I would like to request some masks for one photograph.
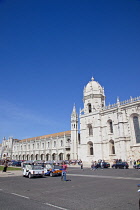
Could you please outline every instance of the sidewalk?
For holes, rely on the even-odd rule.
[[[0,171],[0,177],[9,177],[18,176],[22,176],[22,171],[20,170],[16,170],[14,171],[10,171],[4,172]]]

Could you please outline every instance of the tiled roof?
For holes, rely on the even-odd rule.
[[[51,134],[41,136],[29,138],[21,140],[20,141],[20,142],[24,142],[28,141],[37,140],[48,138],[53,137],[57,137],[58,135],[58,137],[66,135],[70,135],[71,133],[71,131],[66,131],[62,132]]]

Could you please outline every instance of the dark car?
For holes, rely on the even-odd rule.
[[[11,166],[19,166],[20,167],[21,166],[21,162],[19,161],[16,161],[12,162]]]
[[[118,168],[128,169],[129,167],[129,166],[127,162],[118,162],[114,164],[113,163],[112,168],[113,168],[117,169]]]
[[[103,168],[109,168],[110,167],[110,163],[106,162],[103,162]],[[100,162],[98,163],[97,164],[97,168],[101,168],[101,162]]]

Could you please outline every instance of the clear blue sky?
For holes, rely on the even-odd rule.
[[[118,95],[121,101],[128,99],[130,96],[135,97],[140,95],[140,0],[37,0],[0,0],[0,142],[4,136],[21,139],[70,130],[70,117],[74,103],[76,104],[77,112],[79,112],[79,107],[83,108],[83,88],[90,80],[92,76],[105,88],[106,100],[106,105],[110,103],[115,103]]]

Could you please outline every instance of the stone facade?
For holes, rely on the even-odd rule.
[[[93,78],[87,85],[84,89],[83,96],[84,108],[80,112],[80,143],[78,146],[78,158],[82,159],[86,162],[89,162],[101,159],[111,162],[115,159],[130,160],[135,160],[140,158],[140,101],[140,97],[139,97],[121,102],[117,98],[117,103],[109,106],[105,106],[105,99],[104,88],[97,82]]]
[[[2,157],[10,157],[11,159],[20,160],[47,160],[45,161],[53,160],[57,161],[58,160],[69,159],[70,157],[70,147],[71,131],[65,131],[67,132],[62,132],[48,135],[31,138],[20,140],[9,138],[8,140],[4,139],[2,143],[3,152],[2,153]]]
[[[132,161],[140,158],[140,97],[134,98],[121,102],[117,98],[117,103],[105,107],[105,98],[104,89],[96,80],[95,82],[93,77],[90,82],[84,87],[83,96],[83,100],[84,108],[80,112],[79,116],[80,126],[80,133],[78,133],[78,115],[76,112],[75,104],[71,116],[71,130],[63,132],[42,136],[20,140],[9,138],[8,140],[4,139],[1,146],[1,157],[10,157],[11,159],[24,160],[53,160],[57,161],[59,160],[80,159],[86,164],[96,160],[103,159],[112,163],[114,159],[120,159],[129,161],[132,160]]]

